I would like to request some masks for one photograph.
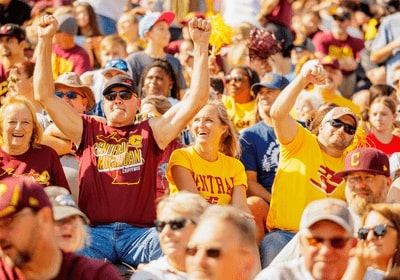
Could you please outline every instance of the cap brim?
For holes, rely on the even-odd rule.
[[[118,72],[118,74],[126,75],[130,75],[128,73],[120,69],[116,68],[108,68],[103,70],[102,69],[101,74],[104,75],[109,72],[113,71]]]
[[[77,215],[81,217],[83,217],[82,218],[86,224],[90,224],[90,222],[88,218],[83,212],[78,209],[74,207],[68,206],[54,206],[53,208],[53,212],[54,220],[56,220],[56,221],[64,219],[71,216]]]
[[[166,21],[168,25],[171,25],[175,18],[175,13],[169,11],[165,11],[160,14],[160,15],[154,23],[153,26],[156,23],[163,21]]]
[[[380,171],[368,169],[354,169],[350,170],[346,170],[334,173],[334,176],[337,176],[343,178],[349,174],[349,173],[356,172],[369,172],[367,173],[382,175],[387,176],[387,172]]]

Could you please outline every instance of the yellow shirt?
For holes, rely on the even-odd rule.
[[[320,149],[316,136],[298,124],[298,133],[293,141],[285,146],[281,144],[280,159],[274,183],[272,187],[271,203],[269,213],[267,219],[267,226],[270,230],[275,228],[294,232],[298,231],[301,216],[304,209],[309,203],[315,200],[331,197],[337,198],[345,200],[344,190],[345,186],[345,182],[342,178],[333,176],[334,173],[344,169],[344,165],[345,155],[339,158],[335,158],[328,155]]]
[[[231,96],[222,95],[222,101],[226,108],[228,113],[228,115],[234,125],[235,129],[239,131],[252,125],[255,123],[256,101],[255,99],[247,103],[236,103]]]
[[[172,179],[171,168],[175,165],[182,166],[192,171],[194,180],[196,184],[198,192],[210,203],[213,204],[225,205],[230,204],[231,200],[232,191],[235,186],[244,186],[247,190],[247,178],[243,164],[237,159],[226,155],[222,153],[218,153],[218,160],[212,162],[205,160],[198,155],[193,146],[174,150],[171,155],[167,169],[166,175],[169,182],[170,193],[173,194],[179,192],[179,190]]]

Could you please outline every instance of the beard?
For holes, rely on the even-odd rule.
[[[31,254],[29,252],[23,251],[18,251],[18,253],[14,260],[13,261],[15,266],[21,269],[25,266],[25,264],[31,261]]]

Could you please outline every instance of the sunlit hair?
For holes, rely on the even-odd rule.
[[[171,103],[168,99],[167,97],[159,95],[148,95],[150,96],[146,96],[141,102],[141,106],[142,106],[146,104],[150,104],[154,106],[157,109],[158,113],[163,114],[167,111],[172,107]]]
[[[23,96],[8,96],[3,100],[2,105],[0,109],[0,131],[4,130],[3,123],[6,116],[4,116],[6,108],[11,105],[16,104],[22,104],[26,106],[30,112],[32,117],[33,123],[33,130],[30,142],[33,148],[40,148],[40,144],[42,139],[43,131],[41,124],[38,121],[36,115],[35,110],[31,102]],[[4,144],[4,140],[2,135],[0,135],[0,145]]]
[[[144,89],[145,80],[149,71],[153,68],[155,67],[159,68],[165,72],[171,80],[173,82],[172,87],[170,90],[170,96],[176,99],[180,99],[179,94],[180,89],[177,80],[177,78],[171,64],[166,60],[164,59],[154,59],[152,62],[145,67],[140,77],[139,86],[138,88],[139,92],[139,96],[144,97],[146,96],[146,92],[145,94]]]
[[[225,132],[221,137],[219,145],[219,151],[227,155],[232,157],[239,158],[241,153],[240,147],[238,143],[238,134],[233,125],[233,124],[228,115],[226,108],[222,102],[217,99],[210,99],[206,105],[214,106],[217,110],[219,119],[222,125],[225,125],[229,128]]]
[[[24,62],[19,62],[14,64],[14,65],[9,69],[15,71],[17,74],[22,75],[20,74],[25,74],[27,78],[29,78],[33,76],[35,65],[35,63],[30,61],[22,61]]]
[[[164,211],[164,209],[168,209],[180,214],[181,214],[197,223],[199,218],[210,204],[199,194],[193,193],[186,191],[182,191],[170,196],[165,196],[161,198],[157,205],[157,215]]]
[[[397,232],[397,242],[396,251],[393,257],[392,258],[392,267],[395,267],[400,266],[400,205],[398,204],[382,203],[377,203],[375,204],[370,204],[367,209],[367,214],[364,215],[363,220],[363,225],[365,222],[366,218],[370,212],[374,211],[380,214],[390,221],[394,226]]]
[[[253,219],[249,219],[243,212],[239,210],[235,207],[231,205],[210,205],[205,211],[203,215],[200,218],[199,225],[210,220],[217,220],[220,224],[225,223],[229,223],[233,225],[237,230],[239,237],[240,244],[247,248],[252,249],[256,248],[256,236],[257,236],[255,224]],[[212,229],[209,230],[212,231]]]
[[[127,44],[126,42],[121,36],[114,34],[110,35],[108,35],[103,38],[100,43],[100,50],[106,50],[111,49],[116,45],[121,45],[125,50],[127,46]]]
[[[77,7],[84,7],[89,19],[88,22],[89,27],[90,25],[90,29],[89,34],[85,35],[85,36],[89,37],[96,36],[101,36],[102,34],[101,30],[100,29],[96,14],[93,8],[89,3],[85,2],[77,2],[73,3],[73,11],[75,15]],[[81,27],[79,26],[77,35],[83,35],[81,31]]]

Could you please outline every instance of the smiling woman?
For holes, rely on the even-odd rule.
[[[9,176],[26,175],[30,176],[36,181],[45,187],[51,185],[58,185],[69,189],[66,179],[57,154],[52,148],[40,144],[42,137],[42,126],[38,123],[33,105],[24,97],[20,96],[10,96],[5,99],[0,111],[0,129],[1,133],[0,140],[0,155],[1,159],[0,164],[0,179]]]

